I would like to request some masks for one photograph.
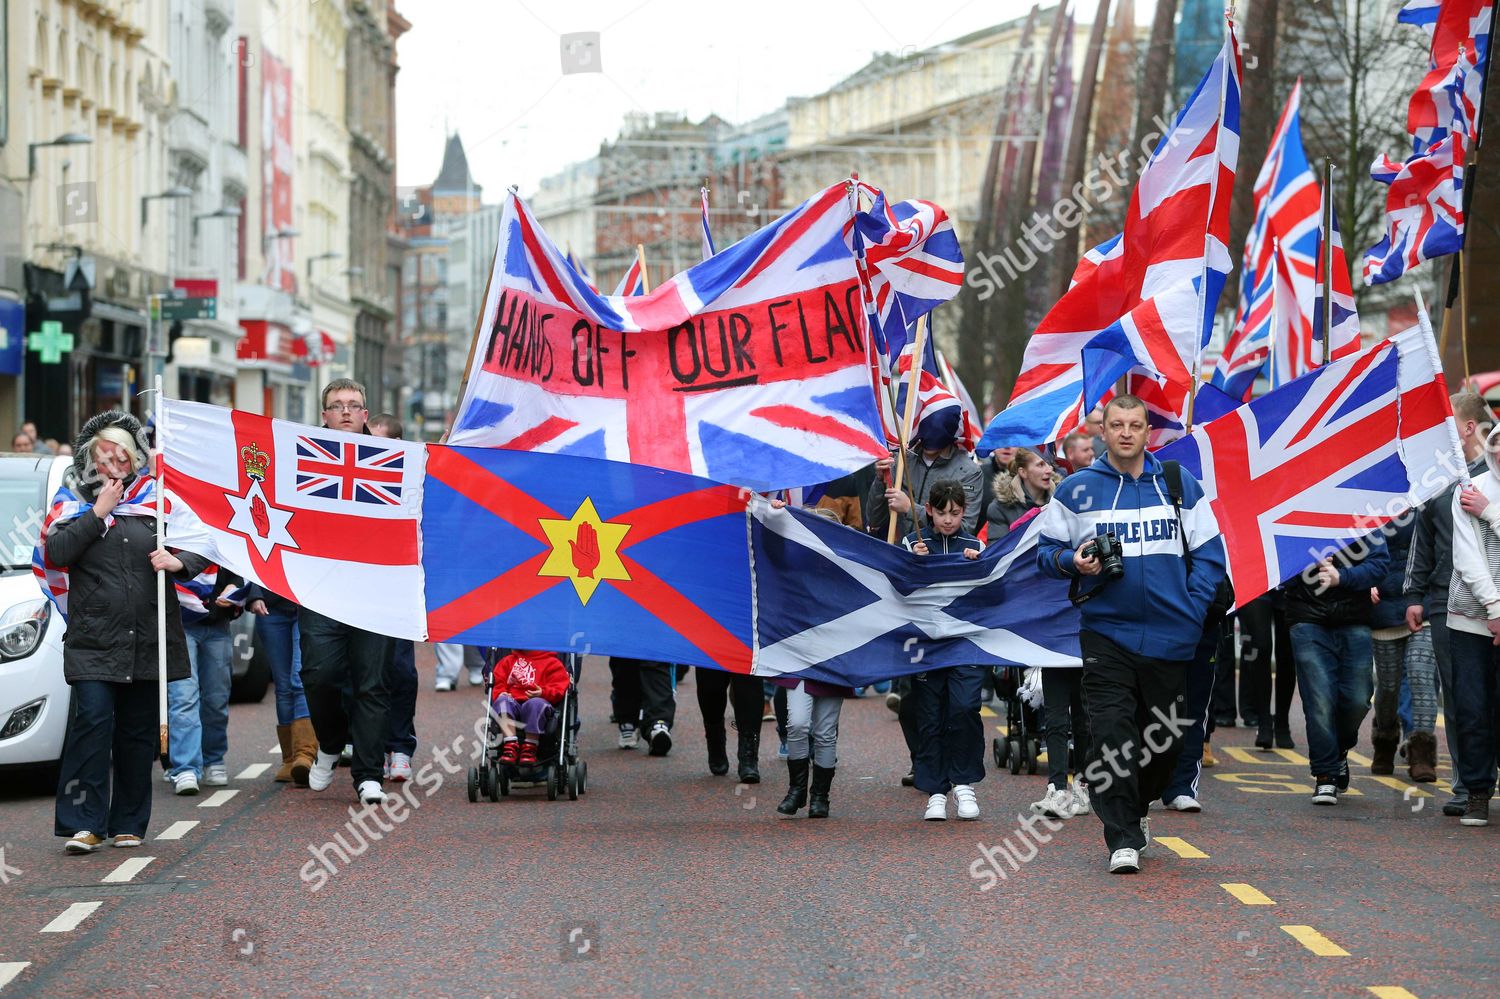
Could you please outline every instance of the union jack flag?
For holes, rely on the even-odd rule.
[[[709,218],[709,190],[704,186],[700,191],[701,229],[701,242],[702,258],[706,260],[713,256],[716,252],[711,232]]]
[[[1398,15],[1399,21],[1423,26],[1430,38],[1429,70],[1409,102],[1408,129],[1412,136],[1414,154],[1420,155],[1446,137],[1450,120],[1450,97],[1447,92],[1454,66],[1466,53],[1479,72],[1468,73],[1464,78],[1460,98],[1465,105],[1466,120],[1470,123],[1470,141],[1475,138],[1491,33],[1494,0],[1413,0]]]
[[[1267,158],[1253,186],[1255,217],[1244,247],[1239,307],[1234,326],[1214,371],[1213,383],[1232,396],[1246,401],[1269,356],[1275,358],[1271,378],[1272,387],[1294,378],[1322,362],[1314,353],[1311,332],[1319,221],[1320,189],[1303,147],[1300,122],[1301,78],[1294,86],[1275,129]]]
[[[1387,196],[1387,232],[1378,243],[1367,251],[1364,272],[1366,286],[1393,281],[1421,263],[1462,249],[1464,238],[1463,188],[1468,145],[1473,134],[1465,91],[1468,77],[1475,72],[1471,55],[1460,53],[1443,88],[1449,99],[1450,123],[1447,136],[1401,164],[1384,155],[1370,168],[1373,179],[1390,187]]]
[[[597,288],[593,283],[592,278],[586,267],[570,248],[569,248],[565,255],[566,261],[574,270],[592,288],[597,292]]]
[[[1241,605],[1284,582],[1384,522],[1438,494],[1465,471],[1431,328],[1424,323],[1364,352],[1327,364],[1205,426],[1156,453],[1161,460],[1178,460],[1201,481],[1223,534],[1237,603]]]
[[[51,599],[65,619],[68,611],[69,569],[53,564],[46,557],[46,540],[53,530],[82,515],[93,506],[93,501],[85,498],[67,486],[62,486],[53,497],[44,520],[37,545],[33,549],[32,570],[45,596]],[[125,490],[113,512],[105,518],[105,534],[113,527],[118,516],[155,517],[157,480],[152,475],[138,475]],[[165,501],[165,514],[170,519],[173,513],[171,497]]]
[[[940,378],[925,365],[918,375],[918,392],[911,433],[911,442],[921,441],[926,448],[940,449],[954,443],[971,452],[980,437],[977,424],[971,422],[969,411],[958,397],[950,391]],[[900,357],[895,375],[898,387],[896,402],[897,413],[905,414],[914,346],[909,344]]]
[[[476,362],[450,436],[451,444],[571,453],[683,471],[759,490],[830,481],[885,454],[851,235],[852,211],[845,184],[828,188],[772,223],[641,296],[598,296],[575,278],[524,202],[512,194],[504,206],[496,267],[481,322]],[[551,315],[552,336],[533,327],[527,315],[540,309]]]
[[[1010,403],[989,425],[978,449],[982,454],[1001,446],[1038,444],[1057,440],[1079,424],[1084,413],[1119,379],[1136,367],[1186,385],[1211,332],[1214,308],[1231,265],[1228,249],[1229,209],[1238,152],[1240,76],[1239,50],[1231,24],[1223,48],[1143,170],[1131,198],[1124,234],[1091,250],[1075,272],[1073,284],[1030,337]]]
[[[1328,205],[1331,252],[1325,252],[1320,231],[1320,243],[1317,258],[1317,297],[1313,314],[1313,339],[1318,345],[1315,349],[1320,355],[1326,346],[1328,359],[1337,360],[1357,352],[1361,346],[1359,317],[1355,300],[1349,266],[1342,240],[1336,208]],[[1324,298],[1325,288],[1331,288],[1332,309],[1330,331],[1325,335]],[[1332,268],[1331,287],[1323,272],[1330,260]],[[1323,192],[1324,198],[1331,198],[1331,192]]]
[[[401,448],[387,448],[344,440],[327,439],[311,436],[299,436],[296,443],[296,468],[295,489],[299,495],[381,505],[397,505],[401,503],[406,451]]]
[[[646,294],[644,270],[642,266],[642,256],[638,253],[632,260],[624,275],[613,293],[616,297],[627,296],[640,296]]]

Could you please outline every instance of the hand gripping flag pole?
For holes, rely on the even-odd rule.
[[[166,570],[158,570],[156,574],[156,592],[158,667],[159,751],[164,771],[168,767],[169,719],[167,677]],[[164,463],[161,459],[164,423],[161,404],[162,396],[162,375],[157,373],[154,377],[153,419],[156,430],[155,448],[157,456],[156,467],[152,470],[157,479],[155,488],[156,548],[160,551],[165,551],[165,496]]]

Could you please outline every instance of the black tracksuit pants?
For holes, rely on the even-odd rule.
[[[388,729],[388,694],[385,671],[393,652],[393,639],[339,622],[303,607],[299,619],[302,660],[301,674],[310,717],[322,752],[337,754],[345,744],[353,743],[351,774],[355,787],[365,780],[382,781]],[[346,688],[350,696],[347,711],[344,700]]]
[[[760,677],[699,668],[696,679],[696,693],[710,745],[722,745],[725,737],[725,708],[732,698],[735,722],[738,732],[748,735],[758,734],[763,716],[763,681]]]
[[[1084,630],[1079,634],[1083,663],[1083,690],[1091,737],[1091,748],[1085,772],[1094,812],[1102,822],[1109,851],[1145,846],[1139,819],[1146,817],[1150,802],[1160,797],[1172,776],[1185,731],[1192,724],[1183,706],[1190,661],[1173,662],[1137,655],[1096,632]]]
[[[614,712],[619,724],[638,724],[646,735],[657,721],[663,721],[670,729],[675,719],[674,667],[670,664],[640,659],[621,657],[610,657]]]

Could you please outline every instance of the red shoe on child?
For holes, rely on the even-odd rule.
[[[521,746],[518,762],[519,765],[524,766],[535,765],[537,762],[537,743],[529,741],[525,741]]]
[[[511,739],[503,743],[499,757],[499,763],[503,765],[515,765],[518,760],[518,743],[516,739]]]

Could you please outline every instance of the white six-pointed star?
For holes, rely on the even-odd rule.
[[[271,552],[278,546],[295,549],[299,547],[286,528],[293,515],[293,511],[275,508],[266,498],[259,481],[254,481],[244,497],[229,494],[226,497],[233,511],[233,515],[228,525],[229,529],[242,534],[250,539],[263,560],[269,558]]]

